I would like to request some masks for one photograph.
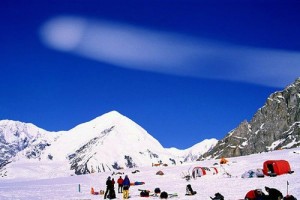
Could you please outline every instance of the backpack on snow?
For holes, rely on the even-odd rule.
[[[189,183],[186,187],[186,195],[194,195],[198,192],[195,191],[194,192],[190,184]]]
[[[215,197],[211,198],[213,197],[209,197],[213,200],[224,200],[224,196],[219,193],[217,193],[216,192]]]
[[[164,191],[162,193],[161,191],[160,198],[161,199],[167,199],[168,197],[168,193]]]
[[[143,197],[149,197],[149,191],[145,190],[144,190],[140,192],[140,196]]]
[[[155,188],[154,191],[155,195],[156,194],[162,193],[161,192],[160,188]]]

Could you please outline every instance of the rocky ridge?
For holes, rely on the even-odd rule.
[[[300,145],[300,78],[297,78],[294,83],[286,87],[283,91],[279,91],[272,94],[269,97],[266,101],[263,107],[258,110],[249,123],[246,119],[240,123],[238,127],[229,132],[223,139],[219,141],[213,149],[202,156],[204,158],[210,158],[231,157],[247,155],[266,151],[270,151],[285,148],[292,148]]]

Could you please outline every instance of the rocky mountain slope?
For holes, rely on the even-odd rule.
[[[269,96],[264,106],[257,111],[250,122],[245,120],[236,128],[230,132],[221,140],[217,144],[212,150],[203,155],[204,159],[211,157],[218,158],[223,156],[228,157],[232,157],[245,155],[284,148],[292,148],[300,145],[300,77],[294,83],[288,86],[282,91],[275,92]]]

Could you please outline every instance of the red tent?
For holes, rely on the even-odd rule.
[[[289,162],[285,160],[268,160],[264,162],[263,167],[263,173],[266,175],[274,174],[279,175],[289,173],[291,173],[291,170]]]

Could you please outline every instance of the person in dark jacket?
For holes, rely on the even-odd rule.
[[[282,193],[278,190],[274,188],[265,187],[265,189],[268,193],[269,194],[268,197],[269,200],[281,200],[283,197]]]
[[[104,199],[106,199],[107,195],[112,193],[113,189],[114,191],[113,183],[110,176],[107,178],[106,185],[107,186],[106,189],[104,196]]]

